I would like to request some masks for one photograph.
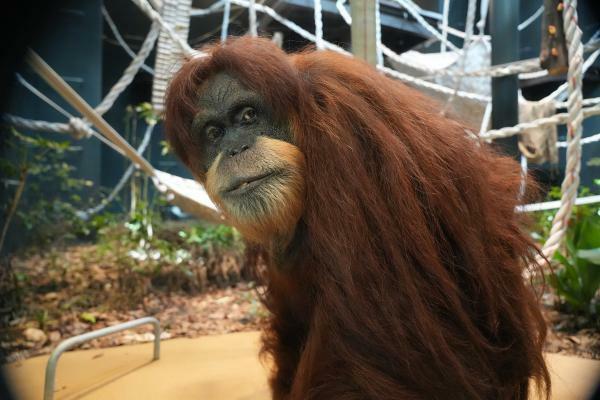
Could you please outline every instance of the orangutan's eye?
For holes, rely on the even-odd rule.
[[[212,142],[216,141],[223,136],[224,132],[224,130],[220,127],[213,125],[209,125],[209,126],[205,128],[205,134],[208,139]]]
[[[256,110],[251,107],[246,107],[240,112],[241,116],[240,120],[242,124],[249,124],[253,123],[256,119]]]

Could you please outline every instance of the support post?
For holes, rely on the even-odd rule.
[[[351,31],[352,51],[355,56],[364,60],[375,67],[377,63],[376,12],[376,0],[352,0],[351,5],[351,14],[352,20]]]
[[[490,27],[492,51],[491,58],[492,65],[508,63],[519,59],[519,33],[518,29],[519,19],[519,0],[492,0],[490,10]],[[518,98],[518,91],[519,87],[518,74],[496,78],[492,78],[492,129],[496,129],[517,124],[519,119]],[[519,158],[518,141],[517,135],[508,138],[496,140],[495,142],[506,154]]]

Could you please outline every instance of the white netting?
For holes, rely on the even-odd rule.
[[[567,147],[567,163],[561,201],[520,207],[518,211],[558,208],[550,236],[543,249],[545,255],[550,256],[558,247],[565,234],[573,205],[582,201],[597,201],[594,196],[584,199],[576,199],[581,163],[581,145],[600,141],[600,133],[582,139],[581,123],[583,118],[600,114],[600,98],[583,99],[581,92],[581,76],[600,54],[600,42],[597,31],[584,48],[592,53],[583,61],[584,47],[581,42],[581,32],[577,24],[576,1],[565,1],[564,25],[569,53],[569,70],[567,82],[542,101],[554,101],[557,108],[567,108],[568,112],[496,130],[487,130],[492,108],[490,96],[461,89],[463,78],[487,78],[518,74],[523,80],[545,76],[546,71],[540,69],[538,59],[524,60],[472,70],[464,66],[473,45],[480,42],[489,47],[489,37],[483,34],[489,4],[488,0],[481,0],[479,20],[475,21],[476,0],[469,0],[465,33],[448,26],[448,12],[452,2],[445,0],[441,14],[432,13],[422,9],[411,0],[393,0],[399,4],[443,46],[436,68],[427,67],[431,60],[419,64],[419,58],[439,56],[411,53],[397,54],[382,43],[379,10],[377,9],[377,33],[378,69],[387,75],[429,92],[444,96],[448,105],[456,98],[481,104],[482,110],[479,136],[471,136],[487,141],[519,134],[528,129],[549,125],[568,124],[568,142],[558,142],[557,147]],[[147,0],[131,0],[154,22],[137,55],[128,48],[105,9],[103,13],[115,37],[132,58],[132,63],[94,111],[100,115],[107,111],[140,69],[153,72],[144,62],[159,36],[153,91],[153,105],[160,110],[168,80],[182,59],[203,56],[187,43],[190,16],[206,15],[223,10],[223,21],[221,29],[221,41],[227,37],[231,5],[248,8],[249,35],[258,35],[257,13],[263,13],[307,40],[316,43],[318,49],[331,50],[350,56],[349,52],[325,39],[323,35],[323,12],[321,0],[314,0],[315,34],[310,32],[276,12],[273,8],[253,0],[219,0],[206,9],[191,9],[191,0],[163,0],[160,14]],[[200,185],[193,181],[177,177],[155,170],[138,155],[137,162],[152,176],[158,188],[171,194],[172,200],[195,210],[194,214],[219,219],[218,212]],[[120,141],[110,141],[90,127],[86,120],[70,115],[25,81],[19,77],[22,84],[68,119],[69,123],[54,123],[4,115],[4,121],[28,129],[70,133],[77,137],[95,136],[122,154],[131,154],[128,148],[126,152]],[[422,71],[421,77],[383,66],[383,55],[395,63]],[[527,29],[543,12],[543,8],[539,8],[519,25],[519,30]],[[344,5],[345,0],[336,0],[336,6],[346,23],[351,24],[352,20]],[[450,34],[459,37],[465,42],[461,50],[447,39]],[[446,87],[440,77],[454,78],[454,84]],[[437,19],[439,29],[428,22],[426,18]],[[566,92],[569,98],[562,104]],[[476,26],[479,34],[473,34]],[[112,192],[118,192],[119,184]],[[459,68],[451,68],[456,63]]]

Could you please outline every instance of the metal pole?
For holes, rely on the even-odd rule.
[[[142,318],[108,327],[72,337],[61,342],[52,352],[48,361],[46,369],[44,391],[44,400],[52,400],[53,398],[57,363],[61,355],[66,351],[83,343],[100,337],[105,336],[136,327],[141,325],[150,324],[154,325],[154,339],[153,360],[158,360],[160,357],[160,333],[161,333],[159,321],[153,317]]]
[[[508,63],[519,59],[519,34],[518,30],[519,18],[519,0],[492,0],[490,10],[490,27],[492,51],[491,58],[492,65]],[[519,86],[518,75],[492,78],[492,130],[518,124],[518,92]],[[511,137],[494,141],[504,152],[514,157],[519,157],[518,142],[518,136]]]
[[[351,14],[352,20],[351,31],[352,51],[355,56],[364,60],[373,66],[377,65],[377,26],[376,9],[377,5],[375,0],[352,0],[351,5]]]

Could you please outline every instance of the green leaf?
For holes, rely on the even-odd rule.
[[[593,249],[586,249],[578,250],[577,255],[577,257],[584,259],[594,264],[596,264],[600,266],[600,247]]]
[[[96,319],[95,315],[89,312],[84,312],[80,314],[80,319],[84,322],[86,322],[90,324],[94,324],[96,323]]]
[[[578,239],[576,244],[577,248],[582,249],[592,249],[600,247],[600,216],[594,215],[585,218],[579,225]]]

